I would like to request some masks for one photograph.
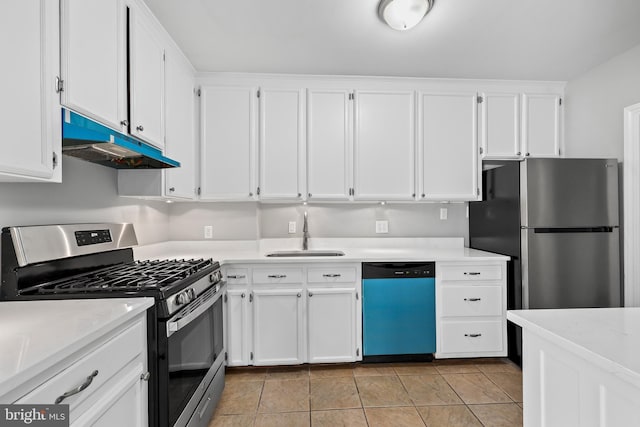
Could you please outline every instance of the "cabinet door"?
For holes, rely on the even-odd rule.
[[[304,342],[302,289],[281,289],[279,290],[254,290],[253,295],[253,337],[254,365],[273,365],[300,364],[304,362]]]
[[[477,142],[477,93],[420,93],[419,110],[419,136],[421,200],[477,200],[479,196],[479,162]]]
[[[58,98],[54,84],[59,71],[59,11],[57,2],[42,0],[10,0],[3,3],[4,12],[0,14],[0,27],[4,36],[0,39],[0,49],[6,62],[0,69],[0,80],[5,82],[3,90],[3,102],[0,108],[0,124],[3,134],[1,145],[3,149],[0,158],[0,181],[14,181],[47,180],[60,183],[61,177],[59,164],[61,155],[61,112]]]
[[[560,157],[560,96],[556,94],[523,94],[523,117],[522,121],[523,127],[523,150],[525,156],[538,157]]]
[[[307,176],[308,200],[348,200],[350,195],[351,181],[352,107],[350,99],[350,92],[341,90],[309,90],[307,96]]]
[[[229,289],[227,292],[227,317],[226,325],[227,329],[226,346],[228,354],[228,366],[246,366],[250,364],[250,348],[249,302],[249,295],[247,289]]]
[[[357,91],[355,95],[356,109],[354,155],[354,198],[361,200],[412,200],[415,196],[415,168],[414,92]]]
[[[253,200],[256,189],[255,178],[255,132],[257,100],[255,87],[220,87],[210,86],[201,88],[201,182],[201,200]]]
[[[127,118],[126,45],[126,7],[121,0],[61,0],[61,71],[64,87],[62,94],[62,104],[71,109],[96,120],[114,129],[124,132],[128,131],[126,124]]]
[[[520,140],[520,122],[521,118],[520,109],[520,95],[516,93],[482,93],[483,102],[481,105],[481,145],[483,149],[483,158],[494,158],[503,159],[520,158],[522,154]]]
[[[166,144],[164,154],[170,158],[178,160],[182,165],[178,168],[164,170],[165,176],[165,196],[186,199],[193,199],[195,195],[195,178],[196,174],[195,161],[194,108],[194,77],[193,72],[189,64],[175,52],[168,51],[166,57],[166,98],[165,102],[166,112]]]
[[[303,92],[295,89],[261,89],[260,102],[260,117],[259,121],[260,137],[260,199],[298,199],[302,197],[303,156],[303,112],[302,107]]]
[[[356,292],[355,288],[310,288],[308,292],[308,363],[350,362],[356,360]]]
[[[131,120],[130,127],[131,134],[160,148],[164,148],[164,79],[165,69],[164,62],[165,54],[164,47],[150,19],[143,15],[141,11],[130,11],[130,103],[131,107],[130,116]]]

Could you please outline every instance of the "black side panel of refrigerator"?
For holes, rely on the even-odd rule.
[[[469,236],[471,248],[488,251],[510,256],[511,260],[507,264],[507,309],[522,309],[521,278],[520,180],[520,165],[518,161],[497,161],[483,164],[485,169],[482,174],[483,201],[469,203]],[[521,328],[508,321],[507,330],[509,359],[520,365],[521,361]]]

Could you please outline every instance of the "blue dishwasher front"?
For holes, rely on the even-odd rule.
[[[436,350],[435,305],[435,262],[421,262],[419,263],[363,263],[363,356],[365,361],[401,360],[414,360],[431,359]]]

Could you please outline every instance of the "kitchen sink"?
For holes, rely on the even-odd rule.
[[[277,251],[271,252],[266,254],[267,257],[326,257],[345,256],[344,252],[335,250],[292,250],[290,251]]]

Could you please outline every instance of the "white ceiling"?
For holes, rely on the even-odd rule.
[[[315,74],[552,80],[568,80],[640,43],[640,0],[435,0],[435,5],[424,21],[412,30],[400,33],[384,25],[377,16],[378,0],[145,0],[149,6],[186,54],[198,71],[216,71]]]

